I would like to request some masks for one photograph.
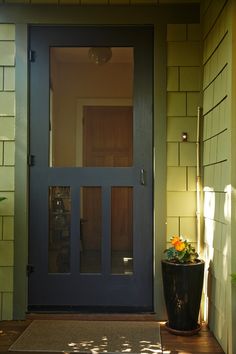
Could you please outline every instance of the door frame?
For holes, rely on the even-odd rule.
[[[19,252],[16,252],[20,249],[16,241],[15,248],[15,262],[16,268],[14,276],[15,285],[14,294],[14,318],[22,318],[25,314],[28,305],[26,288],[28,288],[28,280],[26,276],[24,278],[24,287],[22,290],[22,285],[16,283],[16,278],[21,279],[22,275],[20,277],[20,268],[25,270],[28,262],[28,226],[25,225],[25,233],[27,237],[25,246],[27,246],[24,259],[20,258]],[[159,214],[154,216],[154,223],[158,229],[158,233],[161,237],[157,246],[156,238],[154,235],[154,260],[154,273],[156,276],[153,281],[154,287],[154,311],[158,314],[160,308],[160,313],[163,312],[164,308],[162,297],[162,289],[160,268],[158,262],[161,258],[162,249],[164,249],[165,241],[165,227],[163,222],[164,218],[163,217],[160,223],[158,215],[165,214],[165,209],[164,207],[159,212]],[[161,129],[157,130],[163,134],[158,138],[159,145],[161,142],[162,155],[158,157],[162,160],[155,164],[162,165],[164,167],[166,161],[165,156],[166,152],[163,148],[165,145],[165,121],[164,121]],[[165,206],[165,188],[160,188],[159,193],[157,188],[154,187],[154,195],[156,200],[156,196],[162,194],[161,199],[158,196],[157,198],[162,201],[162,206]],[[162,34],[159,32],[157,37],[162,37],[162,41],[163,45],[166,31],[166,27],[165,26],[162,30]],[[159,78],[162,77],[162,83],[166,82],[163,73],[164,72],[163,67],[158,70],[160,75]],[[163,182],[162,186],[165,186],[165,168],[162,168]],[[27,177],[27,184],[24,182],[26,194],[28,192],[28,188],[29,182]],[[19,307],[15,302],[19,302],[19,293],[21,293],[21,303]],[[25,29],[25,38],[28,37],[28,25]],[[25,216],[27,219],[27,225],[29,216],[26,207]],[[162,89],[162,95],[164,98],[163,102],[165,102],[165,92]],[[27,78],[28,76],[28,64],[26,59],[26,63]],[[26,94],[24,98],[28,106],[28,98]],[[161,313],[158,318],[164,317]],[[28,41],[25,45],[28,49]],[[28,143],[27,145],[27,156],[28,154]],[[154,142],[154,151],[155,149],[155,140]],[[29,124],[28,121],[29,117],[27,120],[27,125]],[[21,267],[17,266],[21,263]],[[162,108],[165,112],[165,107]],[[154,126],[154,130],[156,130],[155,125]],[[27,84],[27,90],[28,88],[28,82]],[[155,85],[154,87],[154,93],[155,91]],[[161,99],[159,103],[161,105]],[[153,121],[156,121],[155,117]],[[27,208],[28,206],[28,200],[27,202]],[[17,221],[15,225],[18,225]],[[156,42],[154,38],[154,43]],[[24,302],[24,307],[22,306]],[[28,135],[27,140],[28,142]]]
[[[13,23],[16,27],[16,112],[17,119],[15,126],[16,137],[15,142],[16,147],[15,176],[15,186],[14,271],[13,319],[24,319],[27,309],[27,285],[28,281],[26,271],[28,260],[28,222],[29,218],[28,201],[28,148],[29,144],[28,131],[29,124],[28,97],[28,24],[38,24],[45,25],[49,24],[72,25],[96,25],[101,24],[106,25],[152,25],[154,29],[154,75],[153,79],[154,97],[154,174],[156,178],[154,178],[154,309],[159,319],[165,318],[165,309],[162,286],[160,261],[166,242],[166,109],[166,32],[168,23],[199,23],[199,6],[195,4],[160,5],[156,6],[149,5],[137,6],[99,6],[81,7],[79,12],[77,6],[36,5],[32,6],[11,5],[1,4],[0,23]]]

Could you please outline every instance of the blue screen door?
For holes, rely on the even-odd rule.
[[[151,311],[153,307],[153,157],[152,130],[153,64],[153,33],[151,27],[53,27],[31,26],[30,31],[30,162],[30,219],[29,262],[30,266],[28,302],[29,310],[81,309],[127,311]]]

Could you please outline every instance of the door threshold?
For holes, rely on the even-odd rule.
[[[108,314],[100,313],[40,313],[32,312],[27,314],[26,315],[26,319],[33,320],[52,320],[56,319],[61,320],[69,320],[92,321],[158,321],[156,313],[136,313],[138,314],[132,313],[106,313]]]

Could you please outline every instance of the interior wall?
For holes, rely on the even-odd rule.
[[[230,282],[231,260],[231,211],[231,182],[230,175],[231,165],[230,139],[231,134],[230,125],[230,92],[231,88],[230,71],[230,46],[229,29],[230,24],[229,17],[229,1],[221,0],[216,2],[212,0],[203,2],[202,13],[203,36],[203,151],[204,191],[204,211],[206,276],[205,293],[209,326],[226,353],[230,353],[231,331],[231,299]]]

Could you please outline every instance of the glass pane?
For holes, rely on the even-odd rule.
[[[133,187],[112,187],[111,198],[111,256],[112,274],[133,274]]]
[[[101,254],[102,232],[102,192],[101,187],[82,187],[80,191],[80,198],[81,202],[80,207],[80,252],[80,269],[81,273],[101,273]]]
[[[58,187],[49,187],[49,233],[48,256],[48,269],[49,273],[66,273],[70,272],[70,238],[71,216],[71,204],[70,187]]]
[[[133,162],[133,73],[134,67],[133,48],[114,47],[110,48],[89,48],[81,47],[75,48],[51,47],[50,52],[50,119],[49,166],[54,167],[80,167],[84,166],[117,167],[132,166]],[[108,52],[107,61],[103,58]]]

